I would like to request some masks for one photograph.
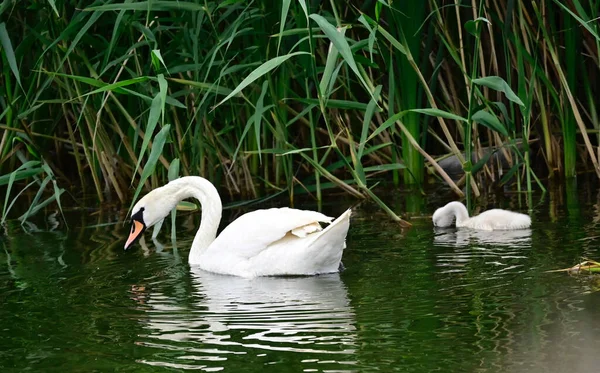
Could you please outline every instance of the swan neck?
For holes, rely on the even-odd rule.
[[[217,190],[211,182],[201,177],[194,176],[174,180],[168,184],[173,188],[172,190],[178,201],[188,198],[196,198],[200,202],[202,209],[202,216],[200,226],[195,236],[189,256],[189,262],[198,262],[198,258],[210,245],[215,240],[220,222],[222,213],[222,203]]]
[[[458,203],[453,203],[450,207],[456,219],[456,225],[459,226],[463,223],[467,221],[469,218],[469,216],[467,208],[461,203],[457,202]]]

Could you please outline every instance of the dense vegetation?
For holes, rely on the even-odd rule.
[[[451,1],[447,0],[411,1],[174,1],[98,0],[94,2],[67,0],[4,0],[0,6],[0,185],[4,185],[2,220],[24,191],[31,191],[29,215],[57,200],[66,189],[73,198],[92,193],[101,201],[116,199],[128,206],[139,193],[178,175],[202,175],[213,181],[226,196],[249,200],[279,193],[312,193],[318,200],[326,188],[336,188],[357,197],[375,199],[392,217],[397,218],[372,191],[373,184],[386,179],[404,187],[437,180],[448,184],[458,196],[478,197],[483,189],[512,181],[515,189],[526,191],[544,187],[540,180],[550,176],[574,177],[578,171],[594,170],[600,177],[597,155],[599,123],[596,105],[600,44],[598,21],[600,1]],[[452,179],[437,162],[448,156],[454,156],[463,171]]]

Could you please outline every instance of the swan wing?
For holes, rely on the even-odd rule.
[[[528,215],[511,211],[499,209],[493,209],[486,211],[475,217],[469,219],[468,223],[469,227],[482,230],[511,230],[528,228],[531,224],[531,219]]]
[[[314,211],[285,208],[272,208],[250,212],[241,216],[226,227],[209,247],[210,251],[215,250],[220,256],[233,254],[238,257],[247,258],[254,257],[267,248],[273,243],[281,239],[289,233],[299,240],[311,236],[311,234],[322,230],[320,223],[331,223],[333,218]]]

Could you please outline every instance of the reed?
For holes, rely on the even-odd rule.
[[[597,0],[569,2],[543,0],[539,3],[432,0],[423,5],[409,2],[267,1],[244,2],[186,1],[98,1],[80,10],[68,0],[5,1],[0,6],[0,186],[4,187],[2,221],[10,217],[17,200],[27,199],[31,206],[23,220],[52,203],[80,201],[85,194],[95,194],[99,202],[113,202],[128,206],[139,194],[177,175],[201,175],[213,180],[227,200],[255,201],[286,193],[292,205],[297,194],[309,193],[321,202],[333,190],[374,201],[395,220],[405,223],[372,188],[382,181],[393,181],[397,188],[419,187],[436,180],[448,184],[458,197],[467,196],[468,203],[492,186],[512,184],[517,191],[543,189],[545,176],[573,177],[579,172],[594,171],[600,178],[597,155],[598,127],[595,78],[600,59]],[[463,176],[453,180],[437,162],[452,155],[463,168]]]

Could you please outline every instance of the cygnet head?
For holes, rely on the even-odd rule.
[[[433,225],[437,227],[447,227],[451,226],[454,220],[454,215],[444,214],[442,210],[444,208],[438,208],[433,215],[432,219],[433,221]]]
[[[173,198],[172,193],[168,193],[164,186],[151,191],[139,200],[133,207],[131,217],[132,224],[130,234],[126,242],[124,249],[126,250],[132,246],[142,235],[147,228],[151,227],[166,217],[177,204],[177,200]]]

